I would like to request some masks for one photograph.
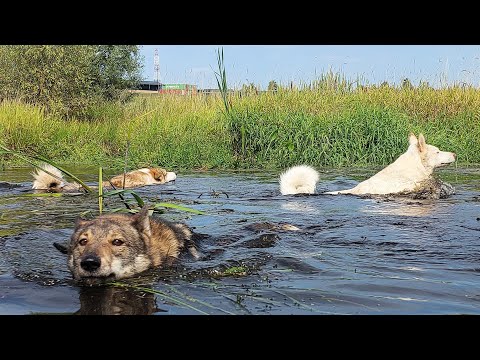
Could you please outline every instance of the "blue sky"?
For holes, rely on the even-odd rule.
[[[349,79],[355,80],[360,77],[363,83],[373,84],[385,81],[398,84],[403,78],[409,78],[414,84],[418,84],[420,80],[427,81],[434,86],[464,82],[476,86],[480,86],[480,46],[474,45],[224,45],[223,50],[229,88],[239,88],[243,84],[253,82],[262,89],[266,88],[270,79],[286,85],[291,81],[297,84],[309,82],[330,69],[341,73]],[[164,83],[184,83],[195,84],[200,88],[217,88],[214,72],[217,68],[216,50],[223,45],[142,45],[140,49],[144,59],[143,76],[145,80],[154,80],[154,51],[158,48],[160,67],[160,81]]]

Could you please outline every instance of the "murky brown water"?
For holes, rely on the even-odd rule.
[[[206,257],[200,261],[194,261],[186,254],[175,268],[153,270],[141,276],[105,288],[81,288],[72,283],[65,257],[52,246],[53,242],[64,242],[69,238],[75,217],[90,209],[98,209],[96,196],[31,197],[31,168],[9,169],[0,172],[0,314],[111,314],[409,314],[480,314],[480,173],[479,169],[450,167],[438,172],[440,177],[455,186],[456,194],[445,200],[416,200],[400,199],[389,201],[338,195],[298,196],[280,196],[276,173],[240,172],[179,173],[175,184],[134,189],[141,197],[152,202],[165,201],[204,211],[208,215],[198,215],[169,209],[163,216],[170,220],[185,222],[201,235],[200,249]],[[373,174],[374,170],[349,169],[340,171],[325,170],[317,187],[318,192],[347,188]],[[72,172],[94,184],[97,177],[97,168],[69,168]],[[251,224],[264,223],[292,223],[301,231],[273,230]],[[104,207],[111,209],[122,206],[116,198],[106,198]]]

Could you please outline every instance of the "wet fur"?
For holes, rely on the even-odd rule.
[[[120,214],[109,214],[100,216],[92,220],[77,219],[75,228],[67,248],[68,266],[75,280],[91,283],[107,280],[115,280],[133,276],[150,268],[171,264],[184,249],[188,249],[194,257],[199,258],[192,237],[192,233],[186,225],[172,222],[148,216],[148,209],[146,205],[140,212],[134,215]],[[81,267],[82,261],[93,256],[100,259],[100,266],[92,272]],[[116,246],[113,240],[120,240],[124,243]],[[57,244],[56,248],[62,251],[61,247]],[[80,242],[84,239],[85,243]]]
[[[117,175],[113,177],[108,181],[104,181],[102,185],[107,188],[113,186],[116,188],[133,188],[147,185],[162,184],[176,179],[176,174],[173,172],[168,172],[162,168],[149,167],[131,171],[124,174]],[[50,192],[80,192],[83,190],[81,185],[75,182],[70,183],[65,180],[61,171],[55,167],[49,164],[44,164],[32,174],[34,180],[32,188],[36,190]],[[125,177],[125,186],[122,185]]]
[[[434,181],[432,174],[435,168],[454,162],[456,157],[455,153],[440,151],[437,147],[427,144],[422,133],[418,138],[411,132],[408,137],[409,146],[406,152],[401,155],[392,163],[368,179],[349,189],[339,191],[325,192],[324,194],[382,195],[395,194],[420,193],[429,190],[433,196],[454,192],[452,185],[444,186],[440,181]],[[280,190],[283,195],[305,193],[312,193],[312,182],[314,189],[320,177],[316,170],[308,166],[303,165],[290,168],[280,176]]]
[[[44,164],[39,168],[37,168],[35,172],[31,173],[34,179],[31,189],[57,193],[60,192],[77,192],[81,191],[82,187],[81,185],[75,182],[71,183],[66,182],[61,171],[55,167],[49,164]]]
[[[315,191],[316,184],[319,180],[319,175],[317,171],[311,167],[306,165],[299,165],[288,169],[288,170],[281,174],[279,180],[280,186],[280,190],[283,195],[292,194],[301,194],[299,193],[313,194]]]
[[[158,184],[164,184],[165,182],[175,180],[176,176],[175,173],[168,172],[164,169],[160,168],[155,168],[152,167],[148,168],[144,168],[125,173],[125,188],[129,188],[147,185]],[[122,188],[123,186],[124,174],[120,174],[115,176],[108,181],[102,183],[105,186],[110,186],[110,183],[114,185],[117,188]]]

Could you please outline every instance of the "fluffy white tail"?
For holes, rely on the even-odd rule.
[[[46,190],[54,188],[60,188],[64,185],[64,181],[63,176],[60,170],[53,166],[49,164],[42,164],[41,168],[37,168],[35,172],[31,173],[35,180],[34,180],[32,188],[40,190]],[[42,170],[45,170],[56,176],[53,176]]]
[[[284,195],[305,193],[308,194],[312,194],[315,192],[316,184],[319,180],[319,173],[313,168],[309,166],[305,165],[298,165],[290,168],[280,175],[279,184],[280,182],[280,190],[283,196]]]

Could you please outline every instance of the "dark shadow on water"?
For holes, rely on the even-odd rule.
[[[82,287],[79,292],[80,309],[73,314],[78,315],[151,315],[157,313],[167,311],[157,308],[154,294],[152,293],[110,286],[103,286],[101,287]]]

